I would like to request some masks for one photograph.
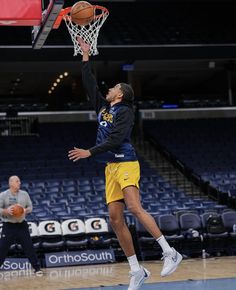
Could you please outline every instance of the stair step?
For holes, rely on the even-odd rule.
[[[172,185],[180,190],[184,191],[187,195],[191,196],[196,195],[196,196],[203,195],[203,194],[199,188],[194,184],[193,184],[176,168],[167,160],[164,158],[162,154],[158,152],[146,140],[143,143],[139,138],[139,142],[137,147],[138,149],[138,154],[145,158],[145,159],[149,164],[151,168],[155,170],[168,182]]]

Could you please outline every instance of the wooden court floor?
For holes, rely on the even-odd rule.
[[[26,271],[22,270],[18,271],[0,271],[0,290],[34,290],[54,290],[74,288],[80,288],[104,286],[109,286],[121,284],[128,284],[129,280],[128,274],[129,270],[129,267],[127,263],[118,263],[114,264],[97,265],[70,267],[43,269],[45,273],[43,277],[37,277],[30,271]],[[236,257],[219,257],[221,258],[197,259],[193,259],[183,260],[177,271],[170,276],[165,278],[160,278],[160,273],[162,266],[162,261],[143,262],[142,264],[151,271],[151,276],[147,283],[164,282],[188,280],[202,280],[218,278],[236,278]]]

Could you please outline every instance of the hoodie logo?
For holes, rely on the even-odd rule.
[[[99,124],[104,127],[107,127],[107,122],[105,121],[101,121]]]
[[[113,123],[113,115],[105,111],[107,110],[105,108],[103,111],[102,109],[101,116],[104,121],[110,122],[108,123]]]
[[[115,158],[123,158],[124,156],[124,154],[115,154]]]

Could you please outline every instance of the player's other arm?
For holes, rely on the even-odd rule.
[[[26,193],[26,200],[27,198],[26,207],[25,210],[24,208],[25,214],[27,214],[31,213],[33,209],[32,202],[28,193]]]

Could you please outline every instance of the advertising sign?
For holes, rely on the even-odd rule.
[[[51,253],[45,254],[45,257],[46,267],[51,267],[70,266],[78,265],[93,264],[101,264],[111,262],[115,262],[115,258],[114,251],[111,249],[105,249],[103,250],[89,250],[85,251],[67,252],[61,252]]]

